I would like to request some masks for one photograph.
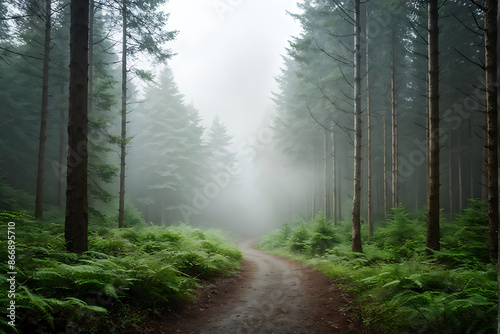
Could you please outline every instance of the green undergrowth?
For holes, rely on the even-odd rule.
[[[7,258],[7,222],[15,222],[16,260],[16,274],[15,281],[16,329],[21,333],[77,333],[119,333],[121,329],[138,324],[145,318],[159,314],[176,302],[193,298],[193,292],[203,281],[223,275],[230,276],[241,265],[242,253],[217,231],[204,231],[182,224],[174,226],[147,226],[119,229],[95,228],[89,232],[89,251],[82,254],[67,253],[64,249],[64,226],[60,223],[40,222],[29,216],[16,213],[0,213],[0,220],[4,237],[0,241],[0,252],[2,260]],[[0,265],[0,303],[3,309],[11,301],[7,293],[9,287],[7,262],[3,261]],[[17,332],[6,323],[7,318],[3,315],[0,319],[0,331]]]
[[[292,224],[286,224],[280,229],[264,237],[259,244],[260,249],[294,259],[315,267],[336,281],[342,288],[353,296],[354,301],[350,306],[357,310],[363,322],[370,330],[391,333],[496,333],[497,305],[497,278],[496,265],[488,261],[488,221],[485,203],[470,200],[469,207],[450,222],[441,222],[442,250],[430,258],[425,256],[425,216],[405,211],[403,207],[395,208],[387,221],[378,225],[375,230],[375,236],[369,240],[364,232],[363,253],[351,252],[350,222],[341,222],[336,226],[326,222],[322,214],[309,221],[300,220]],[[322,240],[322,246],[318,247],[318,240]]]

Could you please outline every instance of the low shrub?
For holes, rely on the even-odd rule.
[[[341,287],[355,296],[357,309],[369,331],[396,333],[496,333],[497,301],[497,275],[496,264],[490,263],[488,249],[488,220],[485,203],[473,200],[468,207],[455,217],[453,221],[441,223],[443,231],[442,249],[431,257],[425,257],[426,222],[422,212],[410,213],[401,206],[393,209],[387,221],[379,225],[372,239],[367,239],[363,245],[364,253],[351,252],[351,222],[339,222],[337,226],[329,225],[320,213],[315,220],[296,222],[289,239],[284,237],[283,228],[264,237],[258,245],[261,249],[306,263],[319,269],[327,276],[336,280]],[[321,235],[323,248],[315,246],[315,235]]]
[[[56,333],[71,330],[68,326],[79,329],[79,333],[107,333],[120,332],[120,328],[131,319],[141,319],[148,313],[154,313],[178,301],[192,298],[194,289],[198,287],[201,281],[217,275],[231,275],[239,266],[242,259],[242,253],[215,231],[208,233],[183,224],[169,227],[161,226],[137,226],[114,230],[100,227],[89,233],[89,251],[81,254],[69,253],[64,250],[64,225],[36,221],[33,217],[13,212],[0,213],[0,226],[5,229],[8,222],[16,222],[16,267],[18,274],[16,278],[16,304],[20,306],[16,326],[20,332]],[[8,269],[3,262],[0,266],[0,282],[6,286]],[[6,259],[7,240],[0,240],[0,255]],[[0,293],[0,304],[7,305],[9,301],[6,293]],[[0,322],[0,330],[11,330],[3,318]]]

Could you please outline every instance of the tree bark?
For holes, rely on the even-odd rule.
[[[361,117],[361,81],[360,68],[361,63],[360,40],[361,27],[360,20],[360,0],[355,0],[354,19],[355,19],[354,44],[354,129],[355,133],[354,146],[354,183],[353,202],[352,225],[352,252],[362,252],[360,219],[361,199],[361,164],[362,160],[361,143],[362,138]]]
[[[497,67],[498,65],[497,52],[498,24],[497,19],[498,4],[497,0],[485,0],[485,54],[486,76],[486,94],[487,136],[487,160],[488,182],[488,209],[489,223],[490,245],[490,255],[491,259],[497,259],[498,253],[498,222],[499,218],[498,169],[498,99]]]
[[[84,252],[88,250],[88,209],[87,186],[87,166],[88,162],[87,141],[87,131],[88,121],[87,117],[88,97],[88,36],[89,0],[71,0],[70,54],[69,114],[68,121],[68,143],[67,176],[66,207],[65,230],[66,250],[73,252]]]
[[[464,199],[463,193],[464,194],[463,188],[462,167],[463,169],[462,162],[462,156],[461,152],[462,152],[461,138],[459,136],[458,141],[458,183],[459,203],[459,212],[463,211]]]
[[[487,170],[488,156],[487,145],[483,145],[482,152],[481,176],[481,200],[485,202],[487,202],[488,195],[488,174]],[[487,141],[487,124],[486,113],[483,117],[483,134],[482,134],[485,141],[486,143]]]
[[[332,221],[332,191],[333,177],[332,154],[332,147],[331,149],[332,142],[331,138],[332,134],[330,130],[324,129],[324,156],[325,178],[325,191],[324,195],[325,199],[325,217],[327,221]]]
[[[340,168],[336,168],[336,182],[337,194],[336,196],[337,200],[338,216],[338,220],[342,220],[342,175],[341,170]]]
[[[398,141],[397,126],[397,94],[396,71],[396,37],[394,32],[392,38],[392,57],[391,80],[391,149],[391,160],[392,162],[391,167],[392,183],[391,187],[392,191],[392,207],[396,207],[399,205],[398,192],[398,146],[397,139]]]
[[[384,209],[384,217],[387,221],[388,209],[388,195],[387,197],[388,189],[388,183],[387,176],[388,172],[387,163],[387,122],[386,116],[387,112],[385,111],[384,110],[383,125],[383,136],[384,134],[383,143],[384,147],[383,160],[383,187],[384,195],[383,193]]]
[[[369,44],[370,44],[368,23],[365,28],[366,40],[366,99],[367,121],[367,199],[369,238],[373,237],[374,230],[373,223],[373,213],[372,190],[372,163],[371,128],[371,123],[370,82],[370,71],[369,73],[370,65],[370,59]],[[368,10],[366,10],[366,18],[368,21]]]
[[[35,217],[39,219],[43,219],[44,184],[45,172],[45,153],[47,136],[46,138],[46,132],[48,109],[49,85],[49,75],[51,32],[51,0],[46,0],[45,13],[45,23],[44,46],[43,66],[42,83],[41,119],[40,124],[39,150],[38,155],[37,184],[36,190],[35,211]]]
[[[94,66],[93,68],[94,50],[93,40],[94,30],[94,11],[95,9],[94,0],[90,0],[89,15],[89,72],[88,87],[89,95],[88,112],[90,115],[93,111],[94,94],[93,90]]]
[[[338,207],[337,186],[338,182],[337,181],[336,155],[336,150],[335,146],[336,144],[335,137],[335,133],[333,130],[333,124],[332,126],[332,138],[331,136],[332,141],[331,145],[332,149],[332,166],[333,182],[332,186],[333,206],[333,217],[334,225],[336,225],[338,220],[337,221],[338,211]]]
[[[428,208],[427,235],[426,245],[427,247],[427,254],[432,256],[432,250],[440,250],[440,228],[439,224],[440,212],[440,202],[439,147],[439,54],[438,35],[439,34],[438,21],[439,16],[438,9],[438,0],[428,0],[428,66],[429,118],[430,123],[429,134],[429,155]]]
[[[64,109],[60,107],[59,118],[59,126],[60,130],[59,143],[59,148],[58,171],[58,185],[57,204],[60,208],[62,206],[63,192],[63,186],[64,170],[63,166],[65,145],[64,143],[66,142],[65,130],[67,127],[67,123],[65,117]],[[61,91],[63,91],[65,87],[61,86]]]
[[[121,104],[122,102],[121,118],[121,138],[120,147],[121,151],[120,156],[120,169],[119,202],[119,206],[118,227],[122,229],[124,220],[125,192],[126,154],[126,143],[127,137],[126,133],[127,115],[127,103],[126,105],[127,97],[127,10],[126,1],[123,2],[122,15],[123,24],[122,31],[122,97]]]
[[[449,207],[449,220],[451,221],[453,217],[453,189],[452,184],[453,186],[453,181],[452,174],[453,176],[452,159],[452,136],[450,132],[448,140],[448,193]]]

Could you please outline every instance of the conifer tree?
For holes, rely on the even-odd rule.
[[[71,0],[70,55],[70,78],[69,101],[67,179],[66,202],[65,237],[67,250],[73,252],[84,252],[88,250],[88,209],[87,176],[88,153],[87,148],[87,130],[88,120],[87,116],[88,94],[88,40],[89,0]]]
[[[121,130],[120,153],[120,181],[118,219],[118,226],[122,227],[124,219],[125,209],[125,192],[126,160],[127,144],[129,140],[127,136],[127,86],[129,78],[129,73],[134,70],[136,74],[146,79],[150,79],[150,75],[144,71],[139,69],[134,69],[128,66],[129,59],[135,59],[139,54],[143,54],[153,57],[154,61],[164,62],[172,56],[172,52],[164,47],[164,43],[175,38],[176,32],[170,32],[164,29],[169,16],[161,11],[161,7],[165,2],[165,0],[158,1],[154,0],[125,0],[119,3],[120,9],[122,37],[122,74],[121,83],[122,87],[121,98]]]
[[[439,140],[440,133],[439,128],[439,49],[439,29],[438,25],[439,17],[439,13],[438,0],[428,0],[428,69],[429,119],[429,175],[428,186],[429,188],[428,201],[427,242],[428,254],[431,254],[431,250],[440,250],[440,193],[439,189],[440,185],[439,158],[440,153]]]
[[[232,137],[228,134],[227,129],[221,122],[219,117],[215,116],[208,131],[208,148],[210,152],[210,160],[211,170],[215,173],[227,172],[232,169],[236,161],[235,155],[230,151],[229,147],[231,144]]]

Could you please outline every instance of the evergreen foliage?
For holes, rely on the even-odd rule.
[[[211,172],[216,174],[221,172],[226,173],[231,170],[236,162],[236,158],[234,153],[230,151],[229,147],[231,144],[232,137],[228,134],[227,129],[218,116],[216,116],[213,120],[208,132],[208,140],[207,144],[210,150],[209,161]]]
[[[142,115],[138,120],[138,126],[143,133],[135,138],[136,146],[134,153],[141,165],[133,167],[135,173],[139,173],[140,185],[131,184],[131,188],[136,188],[133,195],[146,207],[145,212],[149,221],[154,221],[174,223],[183,219],[179,211],[185,204],[189,205],[192,199],[192,189],[201,185],[207,153],[206,148],[202,140],[203,129],[199,123],[199,118],[196,110],[185,105],[183,96],[179,91],[173,77],[172,71],[167,66],[159,77],[157,82],[151,82],[146,89],[146,102],[140,111]]]

